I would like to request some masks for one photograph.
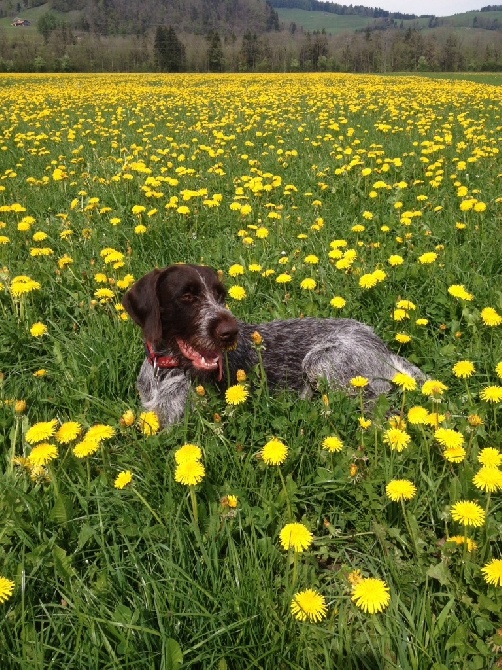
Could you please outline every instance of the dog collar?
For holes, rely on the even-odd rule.
[[[163,369],[176,368],[180,367],[180,363],[178,358],[174,356],[165,355],[161,355],[155,352],[152,345],[148,342],[145,342],[146,355],[147,359],[151,365],[155,368]]]

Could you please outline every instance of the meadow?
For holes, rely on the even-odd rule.
[[[0,458],[0,668],[110,670],[194,668],[484,670],[502,665],[502,448],[502,261],[500,240],[502,217],[502,88],[469,81],[327,74],[323,75],[0,75],[0,428],[2,439]],[[315,316],[356,318],[373,326],[390,347],[418,365],[430,378],[424,385],[398,374],[391,394],[370,410],[364,402],[364,379],[355,379],[349,394],[321,386],[311,401],[269,390],[259,368],[235,380],[223,396],[209,386],[195,385],[183,423],[164,430],[140,405],[134,383],[144,355],[140,332],[121,307],[121,296],[144,272],[176,262],[205,263],[219,270],[229,292],[227,303],[237,317],[256,323],[273,318]]]

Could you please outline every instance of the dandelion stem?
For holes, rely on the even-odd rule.
[[[190,486],[189,488],[190,492],[190,496],[192,508],[192,510],[195,524],[198,528],[198,506],[196,494],[194,486]]]
[[[288,518],[289,522],[293,522],[294,518],[293,520],[292,508],[285,482],[282,472],[280,468],[278,468],[283,488],[285,499],[286,497],[286,501],[288,512]]]

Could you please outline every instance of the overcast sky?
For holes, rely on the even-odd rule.
[[[369,7],[378,7],[387,11],[417,14],[432,14],[439,17],[444,16],[449,16],[454,14],[472,10],[479,10],[481,7],[489,5],[500,4],[500,0],[480,0],[482,1],[471,0],[375,0],[375,2],[368,2],[365,0],[338,0],[339,4],[346,4],[361,5]]]

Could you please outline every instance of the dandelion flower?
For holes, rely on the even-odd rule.
[[[495,586],[502,586],[502,559],[493,559],[481,569],[482,573],[486,582]]]
[[[396,428],[390,428],[384,432],[383,441],[391,446],[391,449],[396,451],[401,452],[408,446],[411,440],[410,435],[403,430]]]
[[[247,388],[242,384],[238,384],[231,386],[226,390],[225,395],[226,402],[231,405],[238,405],[244,403],[249,396],[249,392]]]
[[[132,471],[126,470],[128,471],[121,471],[116,478],[114,482],[114,487],[118,489],[122,489],[132,482],[133,476]]]
[[[340,438],[336,436],[328,436],[323,440],[322,445],[323,448],[332,453],[334,452],[338,452],[342,450],[344,445]]]
[[[499,467],[502,463],[502,453],[497,449],[493,447],[487,447],[482,449],[478,456],[478,460],[483,466],[490,467]]]
[[[475,371],[475,367],[472,362],[467,360],[457,362],[452,369],[454,375],[459,378],[467,378],[471,376]]]
[[[146,435],[154,435],[159,431],[160,427],[160,422],[159,418],[155,412],[151,411],[147,411],[140,414],[139,419],[142,432]]]
[[[31,326],[30,330],[30,334],[34,337],[40,337],[44,335],[48,332],[48,329],[46,325],[41,322],[36,322]]]
[[[362,388],[368,385],[369,383],[369,379],[365,377],[361,376],[357,376],[355,377],[350,379],[350,384],[355,388]]]
[[[354,586],[351,598],[360,609],[371,614],[378,613],[387,607],[390,601],[390,597],[389,588],[386,583],[382,580],[374,578],[363,578]]]
[[[427,409],[421,406],[414,406],[409,409],[408,414],[408,420],[410,424],[426,424],[429,413]]]
[[[317,285],[316,281],[312,278],[305,278],[305,279],[301,281],[300,286],[301,289],[306,290],[313,290],[315,289]]]
[[[401,344],[406,344],[410,342],[412,338],[411,337],[411,336],[405,333],[397,333],[395,337],[396,341],[400,343]]]
[[[393,383],[399,386],[404,390],[408,390],[411,391],[416,389],[417,383],[415,379],[409,375],[404,373],[397,373],[392,380]]]
[[[482,507],[477,503],[473,501],[462,500],[457,502],[452,506],[451,511],[452,519],[466,526],[471,525],[475,527],[478,527],[484,524],[485,520],[485,513]]]
[[[343,297],[339,296],[335,296],[330,300],[330,304],[333,308],[337,309],[341,309],[342,308],[346,305],[346,301]]]
[[[463,300],[468,301],[472,301],[474,298],[474,296],[466,290],[464,285],[460,284],[453,284],[448,289],[448,293],[454,297]]]
[[[120,420],[120,423],[122,426],[129,427],[133,425],[135,421],[135,416],[134,412],[130,409],[129,409],[125,411]]]
[[[405,262],[402,256],[395,254],[391,255],[388,259],[388,263],[393,267],[401,265]]]
[[[415,496],[417,489],[415,485],[411,481],[403,479],[396,479],[389,482],[386,487],[386,494],[394,503],[402,500],[411,500]]]
[[[485,401],[488,402],[498,403],[502,401],[502,386],[490,386],[481,390],[479,394],[480,398]]]
[[[235,277],[241,275],[243,275],[245,271],[243,266],[240,264],[235,264],[230,267],[228,272],[231,277]]]
[[[490,307],[485,307],[481,312],[481,317],[485,325],[490,327],[494,327],[502,324],[502,316],[500,316],[494,308]]]
[[[4,577],[0,577],[0,604],[2,604],[8,600],[12,595],[15,586],[15,582]]]
[[[28,457],[30,464],[36,466],[43,466],[58,457],[58,450],[56,446],[45,442],[41,443],[34,447]]]
[[[502,379],[502,361],[498,363],[495,368],[495,371],[498,377]]]
[[[462,446],[452,446],[446,448],[443,453],[444,458],[448,461],[454,463],[458,463],[462,462],[465,458],[466,454],[466,449]]]
[[[73,449],[74,455],[78,458],[85,458],[92,455],[97,452],[100,446],[100,441],[98,440],[84,439],[75,445]]]
[[[437,254],[434,252],[427,252],[418,257],[418,262],[421,264],[431,264],[435,262],[437,258]]]
[[[436,380],[427,380],[422,386],[421,392],[425,395],[433,397],[437,397],[443,395],[444,391],[448,390],[448,387],[440,381]]]
[[[502,471],[496,467],[490,466],[483,466],[474,477],[472,481],[476,487],[488,493],[496,492],[502,489]]]
[[[327,608],[324,596],[312,589],[307,589],[297,593],[293,597],[291,604],[291,612],[296,619],[302,622],[306,621],[317,622],[321,621],[327,615]]]
[[[285,461],[288,453],[288,448],[281,440],[274,438],[265,444],[261,453],[264,462],[269,465],[280,465]]]
[[[205,469],[202,463],[197,460],[185,460],[177,465],[175,472],[175,481],[184,485],[193,486],[201,482],[205,475]]]
[[[455,536],[451,536],[446,540],[449,542],[453,542],[458,545],[462,545],[466,544],[467,548],[469,552],[475,551],[478,547],[477,543],[470,538],[466,538],[465,536],[461,535],[457,535]]]
[[[104,424],[97,424],[88,429],[84,437],[84,440],[95,441],[101,442],[102,440],[106,440],[112,438],[115,434],[115,429],[111,426]]]
[[[304,260],[305,263],[308,264],[317,264],[319,263],[319,259],[316,255],[310,254],[312,255],[307,255]]]
[[[370,426],[371,428],[372,423],[371,419],[368,419],[362,416],[357,419],[362,430],[367,430]]]
[[[240,301],[241,300],[245,299],[247,296],[246,290],[241,286],[237,285],[233,285],[235,286],[231,286],[228,290],[228,294],[232,299]]]
[[[55,435],[57,441],[62,444],[66,444],[77,438],[81,431],[81,425],[77,422],[69,421],[62,424],[59,428]]]
[[[463,445],[464,441],[464,436],[460,433],[452,429],[444,428],[438,428],[434,434],[434,438],[442,445],[449,448],[454,447],[459,447]]]
[[[238,369],[236,373],[236,378],[238,382],[245,382],[247,378],[247,376],[246,372],[242,369]]]
[[[313,534],[308,530],[306,526],[300,523],[290,523],[285,525],[281,531],[279,536],[282,547],[286,550],[292,549],[297,552],[302,552],[311,546],[313,539]]]
[[[176,464],[179,464],[188,461],[200,460],[202,457],[202,451],[200,447],[194,444],[187,443],[181,447],[176,451],[174,455]]]
[[[368,273],[363,275],[362,275],[359,280],[359,286],[362,288],[366,289],[373,288],[378,283],[378,279],[375,277],[373,273]]]
[[[282,273],[277,276],[276,281],[277,283],[282,284],[290,282],[292,279],[291,275],[290,275],[286,273]]]
[[[25,438],[29,444],[34,444],[46,440],[54,435],[58,421],[56,419],[46,422],[39,422],[33,425],[27,432]]]

